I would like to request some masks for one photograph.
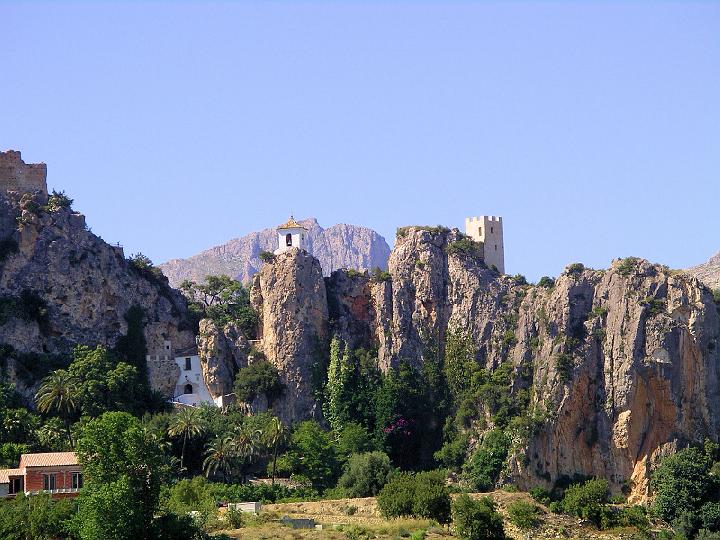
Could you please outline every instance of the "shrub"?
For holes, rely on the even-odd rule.
[[[540,521],[539,515],[540,511],[538,507],[523,500],[516,500],[508,506],[508,512],[511,523],[524,530],[535,528],[539,525]]]
[[[450,498],[449,491],[445,483],[445,472],[440,470],[417,473],[400,473],[393,477],[382,489],[378,495],[377,502],[383,516],[388,518],[406,516],[422,517],[435,520],[441,523],[448,523],[450,519]]]
[[[563,508],[565,512],[591,521],[599,528],[601,524],[602,511],[609,498],[609,486],[607,481],[603,479],[592,479],[580,484],[573,484],[566,491],[562,503]]]
[[[464,540],[504,540],[508,537],[505,534],[502,517],[496,510],[495,504],[488,496],[476,501],[466,494],[461,494],[454,502],[452,506],[452,513],[454,528],[458,537]]]
[[[614,525],[625,527],[634,527],[642,531],[647,530],[650,525],[647,515],[646,509],[642,506],[636,505],[626,507],[621,510],[616,518]]]
[[[243,527],[245,521],[244,519],[243,512],[234,508],[229,508],[225,514],[225,519],[230,528],[234,529],[238,529]]]
[[[713,296],[714,300],[716,303],[720,303],[720,289],[714,289],[713,292]]]
[[[572,356],[566,353],[559,353],[556,358],[556,368],[561,382],[565,383],[569,381],[571,377],[574,366],[574,362]]]
[[[538,286],[546,288],[551,288],[555,285],[555,280],[553,278],[546,276],[542,276],[538,282]]]
[[[585,269],[584,265],[581,263],[573,263],[569,265],[568,265],[565,270],[566,274],[574,276],[580,275]]]
[[[493,488],[507,456],[510,445],[509,439],[501,429],[495,429],[486,434],[481,445],[470,458],[465,467],[465,476],[473,488],[479,491],[488,491]]]
[[[390,281],[392,278],[389,272],[385,271],[378,267],[376,267],[372,270],[371,277],[371,282],[377,283],[386,281]]]
[[[259,253],[259,257],[262,262],[266,263],[270,263],[274,262],[275,259],[275,255],[271,252],[263,250]]]
[[[527,280],[525,276],[521,274],[517,274],[513,276],[513,279],[516,285],[523,286],[528,284]]]
[[[250,402],[261,393],[266,395],[269,405],[281,394],[283,387],[280,379],[278,370],[271,363],[266,360],[260,360],[240,369],[236,377],[234,388],[237,400],[245,402]]]
[[[469,257],[477,258],[481,257],[481,244],[468,237],[463,237],[448,244],[446,248],[447,254],[452,255],[468,256]]]
[[[617,269],[619,274],[623,276],[627,276],[633,274],[636,270],[640,259],[635,257],[629,257],[622,259]]]
[[[666,307],[666,300],[658,299],[647,297],[639,303],[648,308],[648,318],[653,317],[658,315],[665,311]]]
[[[50,212],[56,212],[62,209],[70,209],[73,203],[73,199],[69,198],[64,191],[57,192],[53,190],[44,209]]]
[[[656,493],[654,508],[655,512],[665,521],[672,522],[679,518],[682,513],[689,513],[696,516],[701,505],[717,487],[717,482],[709,473],[713,462],[699,449],[690,447],[680,451],[673,455],[664,458],[652,478],[652,484]]]
[[[544,505],[549,505],[551,501],[550,492],[546,489],[542,487],[534,487],[529,490],[530,496],[537,502]]]
[[[355,454],[351,455],[345,467],[345,470],[337,485],[343,489],[347,497],[353,498],[375,496],[387,482],[393,469],[388,456],[382,452],[367,452],[369,453]]]
[[[387,518],[391,518],[412,515],[413,511],[413,503],[415,488],[415,483],[413,473],[399,473],[390,480],[380,491],[377,498],[377,503],[383,516]]]

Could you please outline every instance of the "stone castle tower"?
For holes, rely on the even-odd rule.
[[[22,193],[30,193],[40,191],[47,196],[47,185],[46,181],[47,171],[47,167],[45,163],[35,164],[27,164],[22,161],[20,151],[9,150],[5,152],[0,152],[0,192],[5,192],[10,191]]]
[[[495,266],[500,273],[505,273],[504,260],[504,252],[503,229],[502,217],[498,216],[481,216],[477,217],[470,217],[465,219],[465,234],[483,246],[483,257],[485,264],[489,267]]]

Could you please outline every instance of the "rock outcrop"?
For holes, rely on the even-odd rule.
[[[262,250],[272,252],[278,247],[276,228],[268,228],[230,241],[222,245],[211,248],[187,259],[174,259],[159,266],[172,284],[177,287],[185,279],[201,283],[207,275],[229,275],[241,281],[247,281],[262,267],[262,262],[259,257]],[[339,224],[326,229],[322,228],[313,217],[299,222],[309,230],[306,237],[307,251],[319,259],[324,275],[329,275],[335,270],[341,268],[350,268],[360,270],[386,267],[390,249],[384,238],[376,232],[368,228],[353,225]]]
[[[720,320],[712,293],[696,279],[638,259],[617,260],[609,270],[597,271],[572,264],[551,288],[527,285],[521,280],[496,274],[455,243],[460,237],[456,230],[409,228],[398,240],[389,262],[389,280],[367,286],[363,276],[345,278],[357,282],[330,286],[330,305],[340,305],[337,329],[341,336],[351,328],[364,329],[369,317],[375,316],[374,339],[379,348],[379,366],[385,370],[402,360],[418,365],[431,357],[443,357],[446,338],[451,332],[471,336],[478,362],[492,370],[505,361],[512,365],[513,381],[509,392],[532,388],[527,417],[534,419],[532,434],[516,442],[507,475],[520,486],[550,485],[564,478],[597,476],[607,478],[615,490],[630,486],[634,500],[647,496],[649,474],[661,455],[689,442],[720,438],[720,377],[718,351]]]
[[[239,368],[248,366],[248,354],[250,350],[250,344],[236,324],[231,322],[221,329],[211,319],[202,319],[199,324],[198,351],[204,379],[210,394],[214,399],[218,397],[232,393],[235,376]]]
[[[5,358],[6,367],[17,380],[20,389],[26,388],[28,396],[38,381],[32,373],[45,371],[44,366],[34,366],[28,377],[24,377],[22,360],[32,354],[68,355],[76,344],[114,346],[129,327],[125,316],[135,305],[144,312],[144,330],[149,355],[148,368],[151,385],[158,390],[172,393],[179,371],[170,355],[153,353],[164,349],[165,341],[170,341],[173,348],[180,349],[194,345],[194,333],[189,322],[186,302],[181,294],[171,288],[162,276],[137,267],[125,259],[122,248],[107,244],[87,228],[83,215],[48,198],[47,191],[33,184],[22,191],[0,191],[0,332],[0,344],[10,346],[14,352]],[[6,186],[5,179],[0,178],[0,186]]]
[[[710,288],[714,290],[720,289],[720,252],[718,252],[705,263],[687,269],[686,272],[696,277]]]
[[[264,265],[254,278],[251,293],[251,301],[260,318],[259,331],[260,347],[266,358],[278,369],[284,388],[282,395],[273,405],[274,411],[285,421],[320,417],[321,413],[315,400],[314,393],[321,377],[317,371],[325,365],[328,335],[328,314],[326,290],[319,260],[299,248],[292,248],[274,258],[274,262]]]

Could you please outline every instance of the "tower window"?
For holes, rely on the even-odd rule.
[[[193,392],[193,388],[191,384],[186,384],[184,387],[184,394],[192,394]]]
[[[185,369],[186,371],[190,371],[192,369],[192,365],[191,358],[187,357],[189,358],[185,358]]]
[[[482,227],[478,227],[478,235],[481,236],[482,236],[483,232],[482,231]]]
[[[495,244],[495,251],[497,251],[497,244]]]
[[[491,227],[491,234],[494,233],[494,227]]]
[[[291,233],[287,233],[285,238],[287,247],[292,247],[292,235]]]

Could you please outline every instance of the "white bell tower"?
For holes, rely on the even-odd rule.
[[[296,247],[302,249],[306,249],[305,244],[307,230],[308,229],[293,219],[295,218],[291,215],[289,220],[285,223],[277,227],[278,237],[278,248],[273,253],[277,255],[293,247]]]

